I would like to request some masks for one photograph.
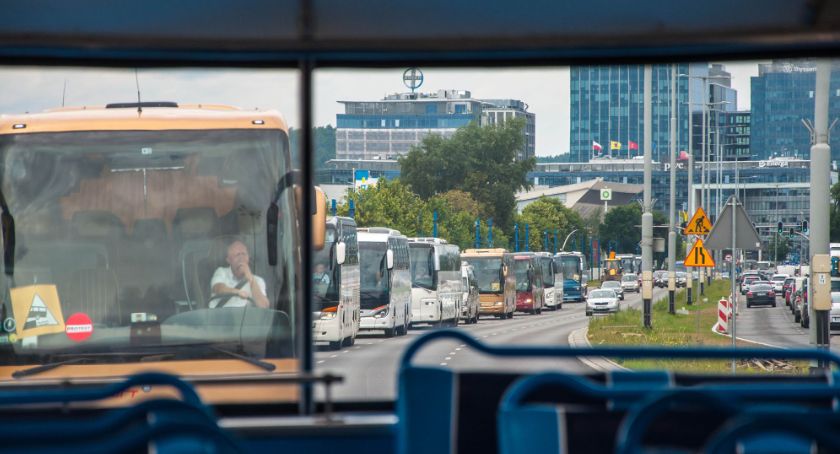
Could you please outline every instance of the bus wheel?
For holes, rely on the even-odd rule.
[[[384,332],[385,337],[389,338],[394,337],[395,333],[395,332],[397,328],[395,327],[396,328],[385,329]]]
[[[330,342],[329,345],[329,349],[334,351],[339,350],[341,349],[343,342],[343,340],[339,340],[341,341]]]

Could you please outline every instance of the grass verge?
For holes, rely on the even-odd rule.
[[[692,346],[731,346],[731,339],[714,333],[711,330],[717,320],[717,308],[718,300],[729,295],[729,280],[717,280],[705,288],[705,297],[696,298],[693,305],[687,305],[685,289],[680,289],[675,297],[677,314],[668,314],[668,295],[654,302],[651,317],[652,329],[644,329],[641,310],[635,309],[628,309],[618,313],[600,317],[594,317],[590,320],[588,338],[592,345],[617,345],[628,346],[649,345],[683,347]],[[626,367],[633,369],[666,369],[685,372],[721,373],[731,371],[731,362],[727,360],[681,360],[632,359],[615,361]],[[807,364],[785,362],[772,365],[749,361],[739,363],[738,369],[747,372],[764,372],[771,369],[774,373],[804,373],[807,369]],[[739,346],[754,346],[756,345],[739,341]],[[695,287],[694,292],[699,294],[699,289]]]

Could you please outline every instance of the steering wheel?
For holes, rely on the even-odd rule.
[[[237,298],[242,299],[247,301],[246,307],[257,307],[256,301],[251,297],[243,297],[236,294],[220,294],[211,297],[208,301],[207,307],[212,309],[225,307],[223,306],[228,301],[233,298]],[[221,300],[224,299],[221,305],[212,306],[212,302],[217,300]]]

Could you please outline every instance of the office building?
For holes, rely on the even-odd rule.
[[[500,124],[512,118],[524,118],[526,123],[524,130],[524,146],[516,158],[524,159],[535,155],[535,115],[527,111],[528,107],[523,101],[510,99],[481,100],[473,98],[469,91],[449,90],[440,90],[434,93],[402,93],[390,95],[379,101],[338,101],[345,106],[345,113],[337,115],[336,144],[336,158],[356,160],[393,160],[408,153],[412,147],[419,144],[431,133],[450,138],[457,129],[472,123],[481,125]]]
[[[585,162],[598,155],[627,158],[643,154],[644,138],[643,83],[644,67],[640,65],[613,65],[609,66],[576,66],[571,68],[570,125],[570,145],[571,161]],[[709,119],[718,111],[736,111],[737,93],[730,86],[730,78],[722,64],[677,64],[677,144],[678,150],[688,150],[689,111],[694,112],[695,157],[701,149],[702,129],[703,91],[706,87]],[[670,148],[671,85],[671,65],[654,65],[652,75],[652,153],[655,160],[665,161]],[[689,102],[689,85],[691,85],[691,102]]]
[[[776,60],[768,64],[759,64],[758,75],[751,78],[751,101],[752,119],[750,140],[752,153],[763,159],[780,156],[809,159],[811,142],[810,135],[802,120],[813,121],[815,108],[814,101],[816,78],[816,66],[813,60]],[[835,63],[831,73],[829,96],[829,122],[840,116],[840,67]],[[840,155],[840,134],[831,134],[832,160],[837,160]]]

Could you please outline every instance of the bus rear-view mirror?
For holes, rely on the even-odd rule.
[[[343,265],[345,261],[346,257],[346,244],[343,242],[337,242],[335,251],[336,257],[336,263],[339,265]]]
[[[394,258],[393,251],[389,248],[386,252],[386,266],[389,270],[393,269],[394,263]]]

